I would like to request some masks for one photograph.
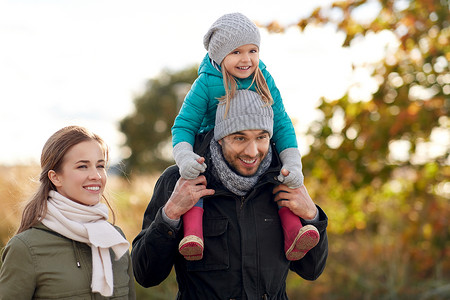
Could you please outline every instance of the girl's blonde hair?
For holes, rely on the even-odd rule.
[[[224,86],[225,90],[225,95],[219,98],[219,104],[226,105],[224,116],[225,118],[227,114],[229,109],[231,99],[233,98],[237,89],[238,84],[237,80],[225,67],[222,62],[221,68],[223,79]],[[257,93],[261,96],[262,100],[268,105],[273,105],[273,100],[269,88],[260,68],[258,65],[253,75],[253,79],[248,89],[255,85],[255,89]]]
[[[97,135],[80,126],[69,126],[61,129],[56,132],[48,139],[43,148],[40,161],[41,162],[40,185],[38,189],[25,206],[22,214],[21,223],[17,233],[20,233],[36,225],[47,214],[47,201],[50,190],[56,190],[56,188],[50,180],[48,176],[48,171],[53,170],[60,173],[66,153],[74,146],[82,142],[94,140],[100,145],[104,153],[106,162],[108,162],[108,148],[105,142]],[[102,196],[112,213],[113,223],[115,223],[115,214],[111,206],[104,195]]]

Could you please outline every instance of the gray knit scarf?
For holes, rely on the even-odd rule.
[[[256,173],[252,176],[243,176],[238,174],[233,170],[230,167],[225,160],[222,153],[222,149],[218,142],[212,139],[210,145],[211,156],[212,162],[212,169],[213,175],[221,181],[227,189],[237,195],[242,196],[246,195],[256,184],[261,175],[269,168],[272,161],[272,150],[270,146],[268,152],[268,153],[261,163]]]

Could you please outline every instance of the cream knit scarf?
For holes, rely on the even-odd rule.
[[[55,191],[50,191],[48,201],[48,210],[46,216],[41,220],[44,225],[58,233],[70,239],[87,244],[91,247],[92,253],[92,280],[91,287],[93,292],[97,292],[104,296],[112,296],[113,292],[113,276],[112,265],[109,248],[113,250],[117,261],[129,250],[129,243],[111,224],[107,222],[108,216],[108,209],[105,204],[99,203],[93,206],[88,206],[77,203],[63,196]]]

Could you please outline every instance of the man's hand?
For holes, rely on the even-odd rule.
[[[213,195],[215,191],[212,189],[207,189],[206,186],[207,182],[205,176],[202,175],[194,179],[188,180],[181,178],[177,182],[171,196],[168,201],[164,207],[164,210],[166,214],[170,219],[177,220],[185,213],[197,203],[199,199],[205,196],[209,195]]]
[[[273,193],[275,196],[275,200],[279,206],[284,206],[290,209],[293,213],[302,218],[306,220],[312,220],[316,215],[318,211],[305,186],[303,185],[296,189],[292,189],[287,186],[283,184],[281,184],[274,188]],[[287,172],[286,170],[282,170],[282,172]],[[286,176],[289,174],[283,174]]]

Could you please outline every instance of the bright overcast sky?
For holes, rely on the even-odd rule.
[[[75,124],[83,125],[102,136],[111,147],[113,159],[120,159],[119,147],[124,139],[117,130],[119,121],[133,110],[133,97],[142,92],[145,82],[159,73],[164,68],[179,70],[200,62],[206,52],[202,43],[203,36],[214,21],[225,13],[240,11],[254,21],[264,24],[276,20],[283,25],[293,24],[319,5],[328,5],[331,1],[256,0],[252,1],[232,0],[225,1],[197,0],[186,1],[112,0],[0,0],[0,141],[0,164],[38,162],[42,146],[52,133],[64,126]],[[260,58],[265,62],[280,89],[286,109],[294,121],[300,137],[310,123],[319,116],[313,111],[320,97],[338,98],[344,94],[348,86],[348,80],[353,76],[348,49],[341,48],[344,36],[330,29],[309,28],[302,34],[296,27],[281,35],[269,35],[265,30],[261,30],[262,37]],[[365,90],[373,92],[373,86]]]

